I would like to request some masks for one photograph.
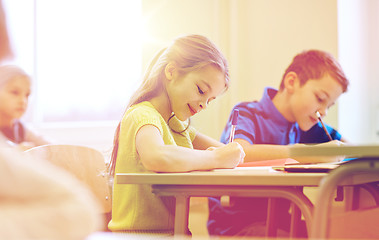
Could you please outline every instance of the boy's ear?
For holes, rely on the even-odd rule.
[[[287,73],[284,79],[284,87],[289,93],[293,93],[296,87],[298,87],[300,84],[298,76],[296,73],[291,71]]]
[[[174,62],[171,62],[167,64],[165,68],[165,73],[166,79],[171,80],[173,79],[174,74],[176,70],[176,66]]]

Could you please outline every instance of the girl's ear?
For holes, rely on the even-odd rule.
[[[171,80],[173,79],[175,71],[176,71],[176,66],[174,62],[171,62],[167,64],[165,68],[165,73],[166,79]]]
[[[284,87],[287,92],[292,93],[293,93],[295,89],[299,86],[300,86],[300,81],[297,74],[296,73],[291,71],[286,74],[284,81]]]

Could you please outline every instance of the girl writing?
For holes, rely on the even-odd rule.
[[[158,53],[151,63],[145,74],[142,84],[132,97],[125,113],[116,131],[110,169],[110,174],[130,172],[183,172],[195,170],[205,170],[217,168],[233,168],[241,162],[245,155],[240,145],[233,142],[225,145],[196,131],[193,127],[189,126],[189,118],[206,108],[209,103],[226,90],[229,83],[228,69],[226,59],[214,44],[205,37],[197,35],[191,35],[178,38],[167,48]],[[113,198],[112,219],[108,225],[111,231],[163,232],[173,230],[173,219],[174,203],[173,199],[156,196],[151,191],[151,186],[119,184],[115,182],[113,189]]]
[[[19,67],[10,65],[0,66],[0,141],[5,141],[8,145],[17,146],[23,150],[32,147],[40,145],[48,144],[48,141],[33,132],[24,125],[20,120],[27,108],[29,97],[31,90],[31,81],[29,76]]]

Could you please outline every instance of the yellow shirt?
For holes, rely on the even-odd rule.
[[[115,181],[113,189],[112,218],[108,226],[111,231],[134,230],[172,230],[173,226],[175,203],[173,198],[155,196],[151,191],[151,185],[117,184]],[[141,127],[145,125],[153,125],[158,128],[166,145],[175,145],[184,147],[193,148],[192,142],[197,132],[191,127],[180,134],[174,133],[171,128],[178,132],[186,128],[187,124],[182,122],[175,117],[170,120],[168,125],[160,114],[150,102],[145,101],[129,108],[122,119],[119,138],[119,145],[115,173],[131,173],[150,172],[142,164],[136,151],[136,144],[135,140],[136,134]]]

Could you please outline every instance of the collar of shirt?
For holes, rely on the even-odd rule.
[[[287,131],[288,133],[288,142],[291,143],[295,143],[298,141],[296,137],[300,134],[296,134],[299,132],[298,125],[297,123],[292,123],[290,122],[286,119],[284,117],[275,106],[272,101],[272,100],[279,90],[270,87],[266,87],[264,90],[263,96],[261,100],[260,101],[265,108],[261,110],[266,114],[269,115],[270,119],[272,119],[272,124],[276,126],[274,127],[279,129],[282,131]]]

